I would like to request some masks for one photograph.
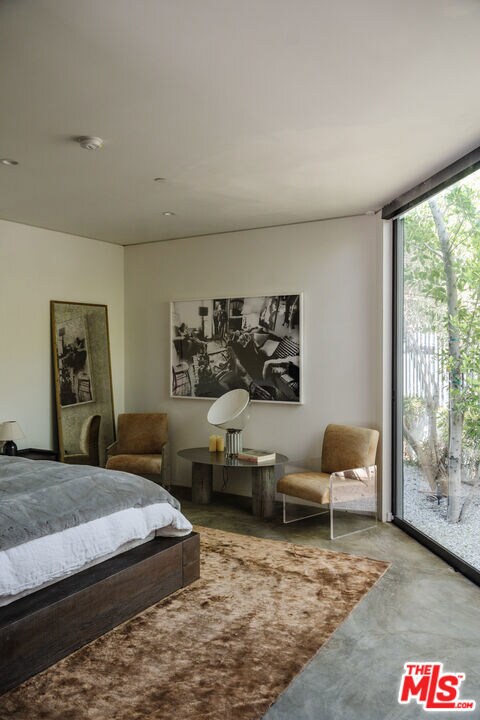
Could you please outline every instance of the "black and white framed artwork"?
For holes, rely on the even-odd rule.
[[[94,401],[87,332],[85,320],[83,317],[76,317],[56,323],[56,357],[58,368],[60,399],[61,408]]]
[[[298,293],[252,297],[217,298],[194,300],[179,300],[171,302],[171,396],[186,398],[218,398],[229,390],[241,388],[248,390],[253,400],[289,403],[302,403],[302,295]]]

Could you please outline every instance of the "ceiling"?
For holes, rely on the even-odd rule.
[[[0,217],[123,245],[358,214],[374,210],[480,144],[480,95],[478,91],[480,10],[477,0],[161,0],[0,0],[0,157],[18,160],[18,167],[0,166]],[[96,152],[81,149],[71,138],[88,134],[102,136],[106,145]]]

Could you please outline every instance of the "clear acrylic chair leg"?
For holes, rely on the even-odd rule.
[[[378,522],[377,495],[377,470],[375,465],[367,468],[341,473],[332,473],[330,480],[330,539],[333,540],[375,528]],[[352,479],[351,474],[355,475],[360,479]]]
[[[286,501],[286,495],[282,493],[283,507],[283,523],[286,524],[313,517],[328,513],[328,509],[323,509],[318,512],[310,513],[306,515],[298,516],[288,519],[287,516],[287,507],[288,503]],[[307,508],[312,506],[301,506]],[[320,505],[315,507],[321,507]]]

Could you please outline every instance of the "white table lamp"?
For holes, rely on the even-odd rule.
[[[17,447],[14,441],[25,437],[25,436],[19,425],[16,421],[6,421],[0,424],[0,442],[3,442],[3,455],[13,456],[17,455]]]
[[[208,422],[215,426],[226,430],[226,455],[234,456],[241,452],[243,447],[242,440],[242,431],[248,421],[250,416],[249,412],[250,394],[245,390],[240,389],[227,392],[215,401],[208,411],[207,418]]]

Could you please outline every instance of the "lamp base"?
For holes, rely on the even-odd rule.
[[[234,429],[227,429],[226,437],[225,450],[226,455],[230,457],[235,457],[241,452],[243,448],[242,437],[242,431]]]
[[[3,447],[3,454],[9,456],[16,456],[17,454],[17,446],[15,442],[11,440],[8,440],[4,442]]]

